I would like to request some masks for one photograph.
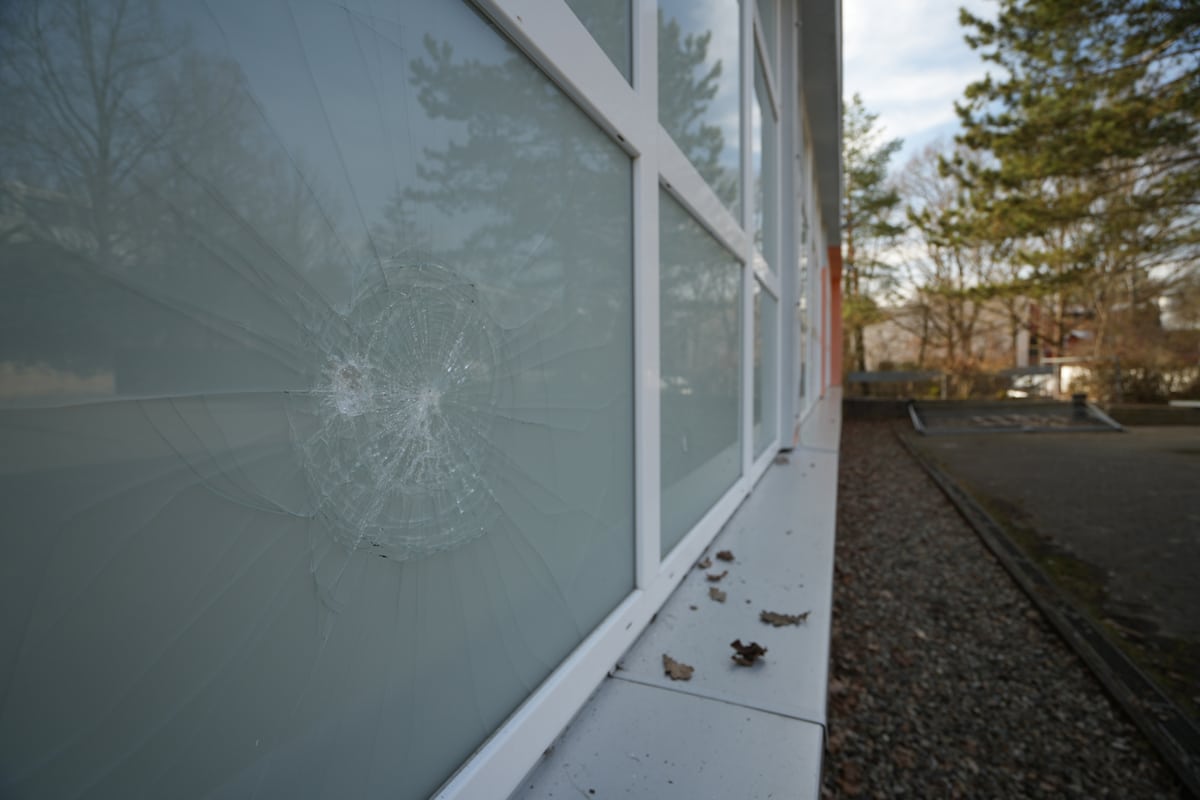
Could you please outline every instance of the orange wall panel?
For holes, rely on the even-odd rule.
[[[842,322],[841,295],[842,255],[840,246],[831,246],[827,248],[829,271],[829,318],[831,322],[828,338],[826,342],[830,367],[830,385],[841,386],[842,366]]]

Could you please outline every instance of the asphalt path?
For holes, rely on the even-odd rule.
[[[1185,757],[1168,761],[1160,753],[1179,755],[1173,741],[1162,742],[1163,722],[1150,720],[1155,736],[1144,735],[1147,712],[1162,706],[1142,706],[1140,716],[1125,716],[1127,693],[1116,691],[1080,652],[1073,625],[1064,626],[1056,591],[1031,582],[1028,560],[1016,557],[1004,531],[923,455],[915,461],[903,444],[912,440],[950,444],[950,440],[914,436],[911,427],[891,420],[861,421],[852,418],[842,426],[827,750],[822,798],[893,797],[942,798],[1182,798],[1189,795],[1167,766],[1189,776]],[[906,427],[909,432],[903,442],[895,433]]]
[[[981,433],[908,437],[911,442],[970,492],[1063,589],[1127,646],[1137,662],[1196,720],[1200,701],[1200,427],[1127,427],[1125,432],[1024,433]]]

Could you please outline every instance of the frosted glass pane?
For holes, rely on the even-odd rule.
[[[0,79],[0,483],[0,775],[12,796],[197,797],[428,797],[633,588],[631,164],[626,154],[466,4],[211,0],[204,4],[99,1],[5,8]],[[89,45],[116,40],[112,63],[86,60]]]
[[[776,5],[776,0],[757,0],[758,15],[762,26],[761,32],[767,44],[768,52],[768,63],[775,64],[778,33],[778,25]]]
[[[808,350],[810,344],[810,325],[808,309],[808,294],[811,289],[808,284],[808,260],[807,249],[801,251],[797,267],[797,296],[795,312],[795,373],[797,377],[796,397],[803,399],[806,394]],[[804,408],[802,403],[796,406],[798,415]]]
[[[753,171],[755,195],[753,230],[757,250],[765,260],[769,268],[774,269],[777,264],[778,236],[778,195],[779,169],[776,148],[778,126],[771,108],[768,94],[760,63],[755,59],[755,89],[752,107],[752,121]]]
[[[662,523],[661,544],[665,555],[739,477],[741,471],[739,407],[740,387],[741,276],[739,263],[669,195],[660,191],[660,310]]]
[[[761,91],[759,82],[760,72],[756,62],[754,92],[751,98],[751,155],[752,187],[751,228],[756,250],[761,256],[764,245],[764,233],[763,229],[765,205],[763,162],[764,151],[763,144],[763,110],[766,99],[765,94]]]
[[[632,64],[631,54],[632,48],[630,0],[567,0],[568,5],[600,46],[628,81],[632,81]]]
[[[771,294],[762,289],[756,280],[754,297],[755,333],[753,375],[753,451],[757,458],[775,438],[777,426],[778,406],[777,328],[778,302]]]
[[[734,215],[740,219],[740,108],[739,9],[736,0],[664,0],[659,4],[658,39],[659,122]]]

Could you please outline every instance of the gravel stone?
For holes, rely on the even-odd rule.
[[[1073,652],[1062,642],[940,491],[897,441],[890,422],[846,421],[842,430],[828,735],[822,798],[918,798],[1186,798],[1188,792]]]

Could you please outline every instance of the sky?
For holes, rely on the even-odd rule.
[[[993,17],[997,6],[994,0],[843,0],[843,38],[844,92],[846,99],[859,92],[867,109],[877,113],[886,138],[904,138],[904,149],[892,159],[893,170],[902,167],[910,157],[940,138],[949,143],[959,128],[953,106],[968,83],[984,76],[984,64],[962,39],[964,30],[958,23],[958,8],[964,6],[978,16]]]

